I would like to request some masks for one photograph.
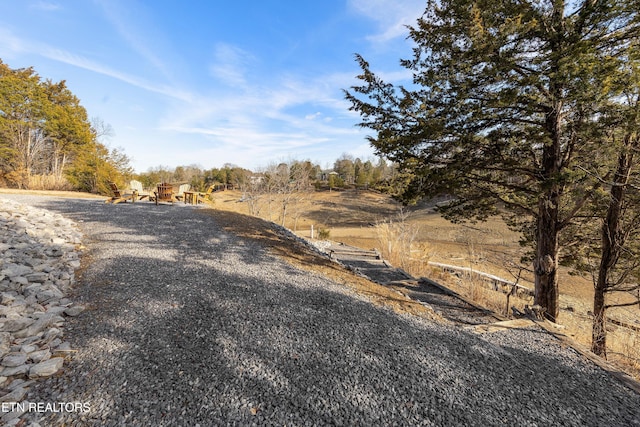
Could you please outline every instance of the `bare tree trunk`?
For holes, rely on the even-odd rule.
[[[559,311],[558,302],[558,277],[557,273],[558,259],[558,238],[560,222],[559,215],[559,209],[561,194],[559,185],[556,181],[559,177],[562,159],[560,135],[561,111],[561,102],[557,101],[549,110],[546,115],[546,126],[550,141],[544,145],[542,152],[542,160],[541,164],[543,180],[541,184],[549,188],[544,188],[538,203],[538,214],[536,232],[536,252],[534,261],[535,289],[534,303],[542,307],[547,318],[553,322],[557,321]],[[556,99],[560,99],[558,94]]]
[[[284,197],[282,204],[281,216],[282,216],[281,226],[284,227],[285,227],[285,222],[287,213],[288,201],[288,195],[284,195],[283,197]]]
[[[558,279],[557,270],[558,234],[556,229],[557,221],[557,208],[541,207],[541,215],[538,221],[538,228],[536,248],[536,257],[534,261],[535,285],[535,290],[534,303],[540,306],[544,309],[545,316],[551,321],[556,322],[559,310],[558,303]],[[541,199],[540,204],[542,205],[546,203],[548,199]]]
[[[592,329],[592,342],[591,351],[606,358],[606,312],[605,295],[611,286],[610,281],[610,276],[617,263],[624,244],[623,234],[621,228],[621,218],[626,191],[633,162],[633,154],[627,151],[631,139],[628,137],[618,157],[618,162],[611,190],[607,214],[602,226],[602,241],[601,256],[594,296],[594,317]]]
[[[594,315],[592,327],[592,340],[591,351],[596,354],[606,359],[606,317],[605,294],[604,290],[600,286],[601,282],[599,278],[596,287],[594,297],[594,305],[593,309]]]

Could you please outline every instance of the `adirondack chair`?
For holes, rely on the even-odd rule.
[[[132,192],[130,193],[126,193],[120,190],[115,182],[111,182],[109,183],[113,196],[106,200],[105,203],[111,203],[116,204],[121,202],[125,202],[125,204],[128,199],[135,203],[135,196]]]
[[[158,205],[159,202],[171,202],[173,205],[175,198],[173,191],[173,185],[165,183],[160,183],[162,184],[158,184],[157,189],[154,193],[155,204]]]
[[[198,192],[198,201],[204,202],[204,200],[211,200],[211,196],[216,186],[214,183],[207,188],[206,192]]]
[[[185,191],[183,192],[184,196],[184,203],[187,204],[189,203],[192,204],[204,203],[208,198],[209,200],[211,193],[215,190],[215,185],[210,185],[206,192],[197,191],[193,190]]]
[[[131,180],[130,183],[130,188],[135,196],[133,200],[134,202],[137,200],[142,200],[146,198],[150,199],[150,194],[145,192],[143,189],[142,183],[139,181],[135,180]]]
[[[179,184],[178,190],[174,197],[178,200],[181,201],[182,201],[184,197],[184,193],[189,191],[190,189],[190,184],[181,184],[180,186]]]

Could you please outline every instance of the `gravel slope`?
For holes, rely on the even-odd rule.
[[[78,350],[61,376],[33,384],[27,399],[34,402],[88,402],[90,412],[30,414],[24,416],[40,425],[173,426],[246,425],[429,425],[445,426],[496,425],[640,426],[640,398],[583,357],[536,328],[479,334],[413,317],[402,316],[373,305],[330,280],[297,269],[272,256],[265,248],[221,230],[214,217],[188,206],[156,206],[146,203],[105,205],[101,201],[1,195],[62,213],[79,223],[84,233],[86,268],[79,277],[75,298],[91,308],[68,322],[65,336]]]

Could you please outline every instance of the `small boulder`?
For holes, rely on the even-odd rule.
[[[73,306],[68,308],[63,312],[68,316],[73,317],[77,316],[85,310],[85,307],[81,305],[75,305]]]
[[[53,375],[61,369],[65,360],[61,357],[55,357],[50,359],[49,359],[31,366],[28,374],[29,378],[34,378],[45,377]]]
[[[27,358],[27,354],[21,352],[19,353],[9,353],[5,355],[0,363],[0,365],[7,367],[14,367],[19,366],[25,364]]]

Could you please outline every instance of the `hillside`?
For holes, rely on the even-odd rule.
[[[518,243],[518,234],[510,230],[502,220],[495,218],[485,223],[465,224],[454,224],[444,219],[429,206],[417,206],[404,210],[406,225],[417,233],[414,245],[417,257],[425,254],[428,261],[464,267],[496,275],[512,282],[518,270],[511,266],[520,259],[523,250]],[[312,226],[316,237],[319,229],[329,230],[331,240],[366,249],[380,248],[383,243],[376,225],[388,220],[397,221],[401,206],[388,196],[377,192],[348,190],[344,191],[325,191],[312,193],[291,210],[285,225],[301,237],[310,238]],[[570,275],[566,268],[560,274],[560,324],[566,328],[566,333],[586,346],[590,346],[591,332],[591,321],[590,314],[593,297],[593,285],[589,278]],[[634,369],[640,367],[640,342],[635,331],[610,325],[610,341],[615,345],[610,358]],[[240,191],[221,191],[213,194],[214,208],[248,214],[249,207]],[[466,284],[463,279],[451,276],[431,266],[425,266],[420,273],[412,272],[414,276],[424,276],[444,283],[459,292],[464,293]],[[623,322],[640,326],[640,307],[636,306],[608,310],[610,317]],[[261,217],[278,223],[277,206],[273,205],[270,209],[263,209]],[[524,270],[520,283],[530,289],[534,288],[532,275]],[[500,294],[495,296],[501,305],[505,297]],[[627,302],[634,299],[629,295]]]

